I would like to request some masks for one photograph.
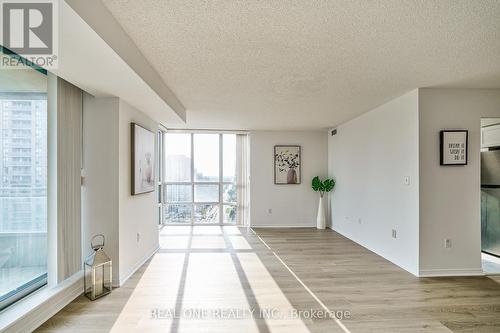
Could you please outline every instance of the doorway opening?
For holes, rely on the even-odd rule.
[[[482,118],[481,121],[481,255],[483,272],[488,275],[495,274],[500,274],[500,118]]]

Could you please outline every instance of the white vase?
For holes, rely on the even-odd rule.
[[[324,207],[323,202],[323,197],[320,197],[319,202],[317,217],[317,229],[325,229],[326,225],[326,220]]]

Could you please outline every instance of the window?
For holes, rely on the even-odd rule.
[[[164,213],[164,223],[182,223],[207,224],[236,223],[237,209],[236,166],[236,134],[222,133],[168,133],[164,134],[165,153],[164,157],[165,165],[165,181],[163,185]]]
[[[194,151],[194,177],[196,182],[218,182],[220,177],[219,150],[220,146],[219,142],[220,136],[219,134],[193,134],[194,143],[193,147]]]
[[[165,150],[166,148],[166,163],[165,180],[168,182],[187,182],[191,181],[191,134],[178,134],[176,133],[172,134],[168,133],[166,136]]]
[[[0,82],[0,281],[0,310],[47,283],[47,79],[45,74],[33,69],[27,68],[18,70],[8,69],[9,79]]]

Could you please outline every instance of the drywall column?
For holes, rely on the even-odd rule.
[[[115,97],[105,98],[97,98],[85,93],[84,98],[84,110],[83,123],[84,132],[83,165],[82,174],[83,178],[82,191],[82,253],[84,258],[93,252],[90,246],[91,238],[97,234],[103,234],[105,238],[105,251],[113,261],[113,280],[115,285],[119,285],[119,233],[118,214],[119,210],[118,199],[118,127],[119,99]]]
[[[420,276],[469,275],[482,275],[480,251],[480,117],[500,117],[500,89],[419,89],[419,127],[420,199]],[[440,166],[439,157],[439,131],[445,129],[465,129],[469,130],[468,166]],[[445,248],[445,239],[451,239],[451,248]]]
[[[157,212],[157,191],[131,196],[131,155],[130,122],[136,122],[154,132],[159,125],[143,113],[117,98],[96,98],[85,93],[84,102],[84,143],[82,203],[83,207],[82,217],[83,223],[83,255],[91,254],[90,240],[94,234],[103,233],[106,239],[105,250],[113,261],[113,285],[119,286],[158,249],[159,242]]]
[[[119,203],[119,283],[123,284],[150,256],[156,252],[159,246],[159,240],[157,188],[152,192],[135,195],[131,195],[131,175],[132,171],[131,160],[131,133],[130,124],[134,122],[155,133],[158,129],[158,124],[146,115],[120,99],[119,104],[118,139],[119,143],[119,167],[118,171],[119,183],[118,193]],[[156,171],[157,165],[155,159],[155,178],[158,173]],[[158,145],[155,134],[155,145]]]

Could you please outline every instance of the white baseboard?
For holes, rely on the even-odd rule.
[[[83,293],[83,272],[81,271],[64,281],[57,286],[49,289],[45,287],[13,305],[2,313],[2,317],[6,320],[0,320],[0,332],[10,333],[19,332],[32,332],[50,318],[72,301]],[[10,321],[8,324],[6,321]]]
[[[417,277],[419,276],[418,273],[417,268],[413,269],[402,264],[397,262],[391,258],[389,258],[385,255],[377,250],[372,248],[367,245],[364,244],[359,241],[352,238],[351,237],[351,236],[347,234],[342,231],[336,230],[331,227],[329,227],[331,230],[337,233],[355,243],[361,246],[371,252],[381,257],[411,274]]]
[[[119,276],[119,281],[113,280],[113,287],[118,287],[123,286],[123,285],[140,267],[148,260],[159,250],[159,246],[158,246],[153,249],[153,250],[149,252],[134,265],[128,272],[124,274]]]
[[[483,276],[485,275],[482,269],[478,268],[472,269],[439,269],[419,270],[419,277],[438,277],[469,276]]]

